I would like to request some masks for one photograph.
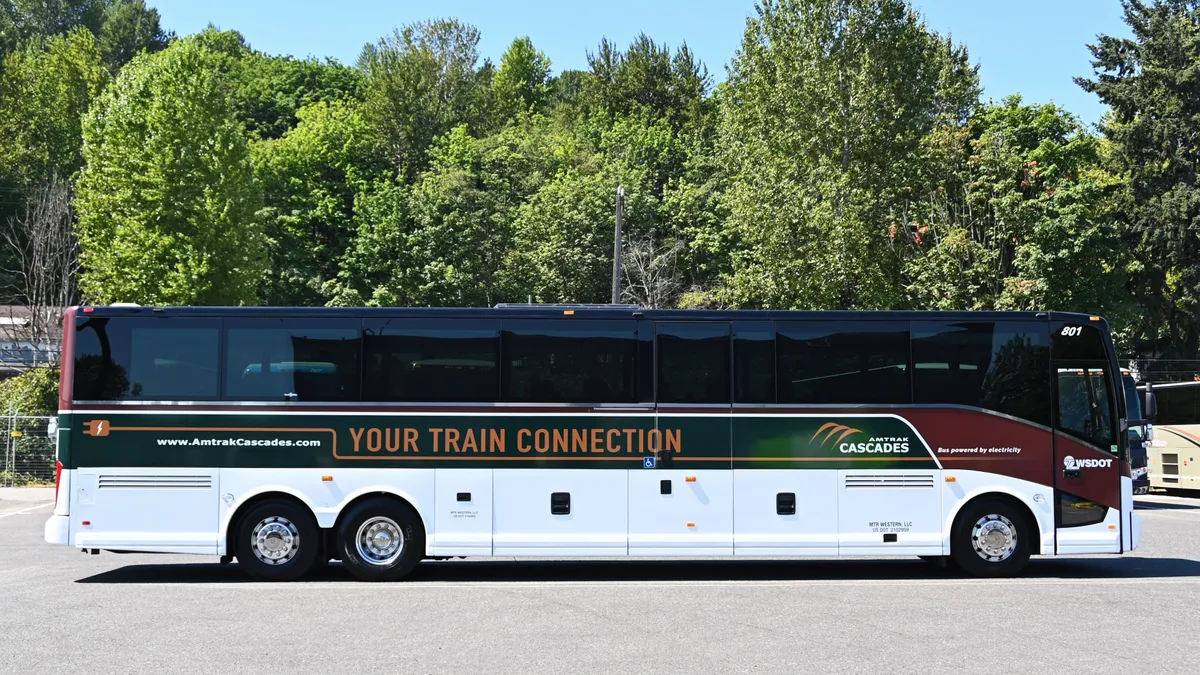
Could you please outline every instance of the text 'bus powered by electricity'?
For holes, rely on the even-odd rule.
[[[1118,553],[1137,547],[1140,524],[1133,506],[1124,405],[1108,324],[1099,317],[1052,313],[645,311],[630,307],[531,307],[481,309],[195,308],[83,307],[67,312],[60,407],[58,496],[45,540],[91,550],[172,552],[234,557],[256,579],[296,579],[317,564],[336,558],[361,580],[399,580],[424,558],[459,556],[947,556],[971,575],[1010,575],[1022,570],[1031,554]]]

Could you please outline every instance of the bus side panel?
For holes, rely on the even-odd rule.
[[[219,500],[219,470],[214,468],[196,468],[86,467],[77,469],[73,478],[74,502],[71,509],[71,529],[74,546],[117,550],[217,554],[217,507]]]
[[[434,521],[437,527],[431,527],[428,542],[428,548],[431,555],[446,556],[491,555],[493,550],[493,469],[452,469],[436,468],[436,503]]]
[[[493,473],[494,497],[494,522],[493,551],[496,556],[625,556],[628,551],[628,472],[620,469],[495,469]]]
[[[734,555],[743,556],[838,556],[838,507],[837,471],[829,469],[734,469]]]
[[[1151,487],[1171,489],[1200,490],[1200,465],[1197,461],[1200,456],[1200,425],[1185,425],[1174,424],[1167,426],[1155,426],[1156,439],[1149,451],[1150,460],[1148,467]],[[1165,389],[1155,391],[1170,391]]]
[[[845,556],[902,555],[941,555],[943,535],[941,520],[942,503],[940,485],[943,473],[939,470],[838,470],[839,554]]]

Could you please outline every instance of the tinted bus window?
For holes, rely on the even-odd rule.
[[[363,333],[364,364],[363,401],[444,402],[470,402],[491,403],[499,400],[499,322],[470,320],[364,320]]]
[[[1050,393],[1048,328],[1046,323],[988,322],[912,322],[913,389],[914,404],[955,404],[989,409],[1046,426],[1050,425],[1051,397]]]
[[[89,318],[77,320],[74,362],[73,399],[102,401],[125,400],[166,401],[217,399],[218,394],[220,321],[172,318]]]
[[[775,337],[773,324],[735,323],[733,340],[734,350],[734,403],[775,404],[776,389],[775,380]]]
[[[717,404],[730,402],[730,329],[728,324],[659,323],[657,327],[658,364],[657,369],[657,399],[659,403]]]
[[[1168,384],[1155,386],[1153,390],[1156,398],[1158,409],[1155,423],[1159,425],[1183,425],[1200,423],[1200,382],[1194,385],[1186,384],[1181,386]]]
[[[632,403],[637,401],[637,325],[635,321],[583,320],[507,320],[503,321],[502,354],[504,365],[502,385],[503,400],[515,402],[564,403]]]
[[[777,327],[778,403],[813,404],[907,404],[913,400],[908,366],[909,342],[907,323],[873,322],[780,322]]]
[[[359,397],[360,321],[347,319],[226,319],[225,324],[225,398],[231,400],[280,401],[357,401]]]

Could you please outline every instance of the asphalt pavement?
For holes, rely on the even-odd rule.
[[[0,499],[0,674],[84,673],[547,673],[789,673],[953,673],[1085,675],[1113,673],[1194,674],[1200,671],[1192,639],[1200,628],[1200,499],[1152,496],[1138,499],[1144,525],[1142,547],[1127,555],[1033,560],[1024,577],[1008,580],[963,579],[917,560],[780,560],[522,561],[499,559],[423,563],[408,582],[375,585],[356,582],[337,564],[306,580],[287,584],[252,583],[236,565],[219,566],[214,558],[106,553],[94,556],[42,543],[42,528],[49,505]]]

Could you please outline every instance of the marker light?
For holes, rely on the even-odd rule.
[[[334,478],[330,475],[323,475],[320,479],[324,482],[331,482]]]
[[[956,477],[952,476],[946,476],[944,481],[948,483],[952,483],[956,482]]]
[[[689,476],[685,477],[685,482],[690,482],[688,483],[696,482],[696,477],[694,476]]]
[[[571,316],[575,314],[574,310],[564,310],[564,315],[569,316]]]

